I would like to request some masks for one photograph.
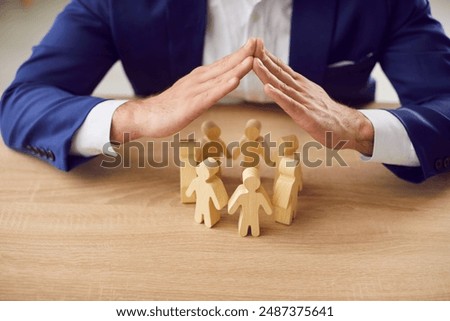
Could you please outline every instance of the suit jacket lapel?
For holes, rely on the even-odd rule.
[[[167,16],[168,22],[169,44],[170,68],[171,78],[174,82],[188,73],[196,67],[201,65],[203,56],[204,40],[206,28],[207,8],[207,0],[167,0]]]
[[[324,75],[327,65],[328,56],[332,39],[338,0],[293,0],[293,6],[291,32],[291,38],[289,63],[293,69],[300,73],[309,79],[319,84],[322,84]]]

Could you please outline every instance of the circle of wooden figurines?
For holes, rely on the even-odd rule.
[[[252,152],[264,158],[264,143],[261,133],[261,124],[258,120],[250,119],[246,125],[244,133],[239,143],[239,147],[230,151],[220,137],[221,133],[219,126],[212,121],[207,121],[202,124],[201,128],[203,136],[200,144],[194,140],[184,140],[180,146],[180,191],[182,203],[196,203],[194,220],[198,223],[203,223],[210,229],[221,219],[220,210],[228,205],[228,213],[232,216],[240,207],[240,214],[238,226],[239,234],[244,237],[250,233],[254,236],[260,236],[259,213],[261,207],[267,215],[274,215],[274,221],[289,226],[296,217],[298,194],[302,188],[302,173],[300,161],[294,157],[299,145],[296,135],[282,136],[278,141],[275,158],[275,173],[272,199],[261,184],[258,165],[252,164],[248,156],[243,155],[243,161],[242,184],[237,187],[230,198],[221,179],[219,157],[237,159],[244,148],[250,148]],[[212,157],[209,157],[212,148]]]

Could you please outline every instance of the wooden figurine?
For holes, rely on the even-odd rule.
[[[259,190],[261,184],[258,169],[256,168],[246,168],[243,172],[242,176],[243,178],[243,184],[239,185],[231,197],[228,204],[228,210],[230,215],[235,213],[240,206],[241,208],[238,227],[239,231],[239,234],[243,237],[248,234],[248,230],[250,227],[252,236],[260,236],[259,215],[259,209],[261,206],[268,215],[272,215],[272,207],[269,198],[266,193]]]
[[[202,155],[203,155],[202,159],[209,157],[208,153],[213,153],[216,160],[219,159],[215,155],[225,156],[227,158],[231,158],[231,154],[228,152],[227,147],[223,140],[220,137],[221,133],[221,129],[215,122],[211,121],[206,121],[202,124],[201,128],[203,135],[201,146],[202,146]]]
[[[274,207],[274,217],[275,221],[283,224],[290,225],[295,217],[296,213],[299,185],[300,182],[297,178],[301,169],[299,160],[292,159],[287,157],[282,157],[279,162],[278,167],[279,174],[275,183],[272,202]]]
[[[294,153],[298,150],[299,146],[299,142],[297,136],[295,135],[288,135],[281,137],[278,141],[278,147],[279,157],[288,157],[292,158],[294,157]]]
[[[261,121],[254,119],[249,119],[246,124],[244,134],[240,140],[239,148],[234,149],[232,155],[234,159],[238,158],[244,148],[249,153],[255,154],[259,156],[264,156],[263,143],[263,138],[260,133],[261,131]],[[243,167],[257,167],[259,164],[259,158],[257,164],[254,164],[254,158],[248,155],[244,155],[243,162]]]
[[[279,169],[278,169],[280,162],[281,158],[286,157],[291,158],[291,159],[295,158],[295,153],[299,147],[299,143],[298,139],[296,135],[290,135],[282,137],[278,140],[277,150],[276,151],[277,153],[275,157],[276,161],[276,166],[277,168],[274,179],[274,187],[275,189],[275,184],[278,179],[279,173]],[[298,192],[300,192],[303,186],[302,181],[302,176],[301,163],[298,164],[299,168],[296,171],[296,178],[298,182],[298,188],[299,186]]]
[[[187,197],[191,196],[195,193],[197,197],[195,211],[195,221],[201,224],[204,220],[205,225],[210,228],[216,224],[220,219],[220,210],[226,206],[228,201],[228,195],[221,179],[216,175],[219,170],[219,164],[215,159],[210,157],[199,164],[196,168],[197,177],[190,184],[186,192]]]
[[[191,182],[197,177],[196,171],[196,167],[200,158],[200,149],[196,144],[196,140],[181,140],[179,152],[180,162],[180,195],[182,203],[196,203],[196,198],[195,194],[189,197],[185,194]]]

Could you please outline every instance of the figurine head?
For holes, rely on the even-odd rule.
[[[213,158],[209,157],[199,164],[196,168],[196,172],[198,176],[199,177],[205,180],[207,180],[218,173],[220,164],[219,165],[218,161]]]
[[[221,134],[221,130],[220,129],[215,122],[211,121],[207,121],[202,123],[201,129],[204,135],[210,140],[218,140]]]
[[[281,137],[278,142],[278,147],[279,151],[278,152],[280,156],[291,156],[296,152],[299,147],[299,143],[298,139],[296,135],[289,135],[287,136]]]
[[[243,175],[242,173],[244,187],[250,192],[254,192],[255,191],[260,187],[260,182],[259,171],[257,168],[251,167],[253,168],[247,168],[243,171]]]
[[[255,119],[249,119],[251,120],[247,121],[245,128],[245,135],[248,139],[252,141],[256,141],[260,136],[261,126],[261,122]]]

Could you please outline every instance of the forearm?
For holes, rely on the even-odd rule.
[[[347,147],[355,150],[366,156],[370,156],[373,154],[374,148],[375,131],[372,121],[363,114],[353,109],[343,106],[344,110],[348,111],[348,115],[338,116],[342,118],[346,124],[342,126],[347,132],[343,137],[347,136],[348,143]]]
[[[104,99],[86,96],[76,96],[55,87],[26,84],[13,84],[4,94],[1,101],[1,126],[2,136],[5,144],[12,148],[25,153],[30,154],[50,163],[60,169],[68,170],[84,161],[79,157],[70,157],[69,152],[73,135],[81,125],[92,108],[103,101]]]

